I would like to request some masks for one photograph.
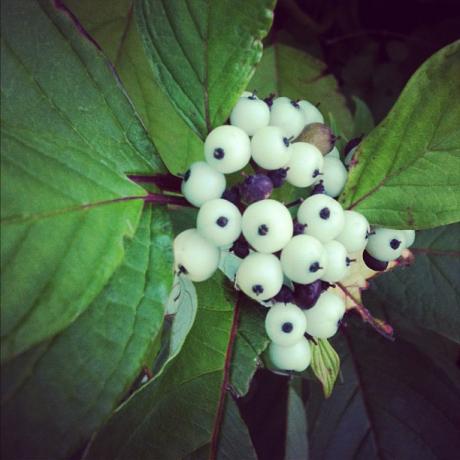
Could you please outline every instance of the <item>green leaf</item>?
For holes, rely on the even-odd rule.
[[[363,213],[371,223],[397,228],[411,228],[418,229],[434,227],[460,221],[460,133],[458,126],[460,115],[460,106],[451,102],[460,99],[460,88],[457,82],[460,71],[460,42],[456,42],[438,52],[420,67],[407,84],[394,107],[386,118],[360,145],[357,152],[358,163],[351,171],[346,187],[341,197],[343,206]]]
[[[460,447],[460,415],[458,409],[460,402],[460,380],[453,381],[425,355],[412,345],[401,339],[391,343],[370,330],[348,324],[346,337],[337,337],[334,343],[340,354],[342,365],[342,383],[337,385],[329,399],[324,400],[317,387],[313,389],[307,409],[309,420],[311,458],[325,460],[375,459],[449,459]]]
[[[166,365],[163,372],[144,386],[114,413],[107,423],[99,432],[89,449],[86,459],[134,459],[139,460],[152,458],[171,459],[182,458],[193,453],[203,446],[210,443],[219,432],[214,426],[217,409],[224,396],[223,379],[228,344],[233,322],[233,294],[226,289],[222,289],[222,276],[216,274],[211,280],[197,284],[198,300],[198,309],[196,319],[180,353]]]
[[[309,459],[309,453],[307,433],[307,422],[304,404],[294,388],[290,385],[288,395],[286,441],[286,445],[285,460],[290,460]]]
[[[356,96],[352,96],[353,101],[355,106],[353,129],[353,137],[359,137],[367,134],[374,129],[375,125],[373,116],[371,111],[367,104],[363,100]]]
[[[138,224],[145,191],[124,177],[127,172],[149,172],[163,170],[146,133],[105,58],[75,26],[66,11],[56,8],[48,1],[36,2],[8,0],[2,3],[2,123],[1,127],[2,235],[2,285],[9,287],[2,294],[2,363],[62,330],[78,317],[101,290],[123,258],[125,237],[132,237]]]
[[[138,28],[134,20],[132,0],[118,0],[111,2],[111,6],[107,9],[107,3],[102,0],[67,0],[66,2],[89,32],[101,46],[104,51],[114,64],[121,78],[126,89],[168,169],[174,174],[184,172],[193,161],[201,160],[203,156],[203,143],[197,134],[191,129],[177,112],[168,97],[160,88],[156,81],[140,38]]]
[[[351,135],[353,128],[353,122],[344,97],[339,91],[337,82],[324,63],[309,55],[299,50],[285,45],[275,44],[265,50],[262,60],[259,65],[255,75],[248,85],[248,89],[252,90],[256,89],[259,95],[264,96],[273,93],[295,99],[305,99],[315,104],[320,103],[319,108],[326,120],[332,114],[338,130],[347,137]]]
[[[178,112],[191,128],[203,139],[212,128],[223,124],[228,117],[236,100],[247,85],[255,66],[262,56],[262,39],[270,28],[273,16],[274,0],[259,0],[248,3],[241,0],[230,2],[215,2],[204,0],[189,2],[177,0],[139,0],[136,4],[135,15],[155,79],[172,101]]]
[[[310,341],[310,344],[312,355],[311,367],[315,375],[321,383],[325,397],[328,398],[332,393],[340,368],[340,359],[337,353],[328,341],[327,339],[317,339],[317,345]]]
[[[233,354],[231,368],[231,376],[230,381],[234,391],[238,394],[239,397],[247,394],[252,379],[257,369],[261,364],[260,356],[270,343],[265,331],[265,307],[261,307],[256,303],[243,296],[240,302],[240,311],[238,329]]]
[[[108,284],[82,315],[66,329],[52,339],[26,352],[8,363],[2,371],[2,423],[4,439],[2,443],[2,458],[15,459],[45,458],[50,459],[67,458],[78,449],[82,448],[91,435],[109,415],[116,406],[142,368],[150,362],[150,350],[162,324],[164,313],[164,305],[171,282],[170,268],[172,264],[171,243],[171,226],[165,209],[148,207],[144,211],[136,235],[127,247],[125,259]]]
[[[460,313],[458,277],[460,270],[460,223],[425,231],[417,232],[415,242],[411,250],[415,256],[414,262],[408,267],[399,267],[381,276],[375,278],[372,282],[373,290],[363,292],[364,304],[368,302],[369,297],[377,297],[387,310],[397,312],[424,327],[435,331],[455,341],[460,344]]]

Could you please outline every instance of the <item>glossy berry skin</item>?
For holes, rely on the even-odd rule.
[[[347,277],[350,269],[350,260],[347,256],[346,248],[335,239],[324,244],[324,247],[327,259],[325,273],[321,277],[322,280],[331,283],[335,283],[341,281]]]
[[[257,201],[263,200],[268,198],[271,194],[273,190],[273,184],[271,180],[267,175],[263,174],[257,174],[246,177],[242,184],[240,184],[239,189],[240,198],[242,202],[248,205]]]
[[[329,155],[324,158],[324,162],[322,170],[323,175],[321,177],[325,191],[327,195],[334,198],[339,196],[345,186],[347,180],[348,174],[347,170],[341,160],[334,157],[330,157]]]
[[[379,260],[370,255],[367,251],[363,251],[363,260],[367,267],[375,271],[384,271],[386,270],[388,266],[388,262],[382,261]]]
[[[251,157],[251,149],[249,136],[241,129],[235,126],[223,125],[216,128],[210,132],[205,141],[204,148],[206,160],[211,167],[224,174],[229,174],[242,169],[247,165]]]
[[[313,237],[306,235],[298,235],[293,237],[282,251],[280,260],[285,275],[295,283],[308,284],[312,283],[321,277],[325,271],[327,261],[323,246],[318,240]]]
[[[399,230],[384,228],[377,228],[372,235],[368,236],[368,242],[365,250],[373,257],[381,261],[388,262],[397,259],[401,254],[406,244],[404,232]]]
[[[348,252],[351,253],[361,251],[366,247],[370,230],[370,226],[366,218],[361,214],[355,211],[349,210],[344,210],[344,226],[341,232],[336,238],[336,240],[343,244]]]
[[[283,132],[281,128],[274,126],[267,126],[257,131],[251,140],[252,159],[262,168],[269,170],[275,170],[284,167],[289,160],[291,153],[289,149],[289,139]]]
[[[333,148],[335,144],[336,140],[336,136],[332,132],[329,126],[322,123],[311,123],[304,128],[298,137],[297,141],[306,142],[315,145],[320,151],[324,155],[328,154]]]
[[[344,213],[342,207],[337,201],[330,197],[322,194],[318,194],[309,197],[301,204],[298,210],[297,218],[300,223],[306,224],[305,233],[314,237],[323,243],[334,239],[343,230],[344,224]]]
[[[220,198],[226,187],[226,180],[224,175],[214,169],[206,162],[201,161],[193,163],[185,174],[182,182],[181,189],[182,193],[187,200],[196,207],[200,207],[204,203],[213,199]]]
[[[241,214],[236,206],[230,202],[224,199],[216,199],[207,202],[202,205],[198,213],[196,226],[198,231],[207,239],[217,246],[225,246],[233,243],[239,236],[241,232]]]
[[[264,101],[259,99],[254,94],[247,97],[241,97],[237,102],[230,115],[230,121],[231,125],[237,126],[246,132],[249,136],[253,136],[261,127],[268,126],[270,119],[270,110],[268,105]]]
[[[263,253],[272,253],[281,250],[289,241],[293,234],[293,225],[292,218],[288,210],[284,205],[277,201],[268,199],[251,204],[245,211],[242,218],[242,233],[251,246],[257,251]]]
[[[309,284],[302,284],[294,283],[294,295],[295,303],[302,309],[308,309],[314,306],[317,301],[323,290],[323,282],[319,279]]]
[[[220,250],[199,233],[196,229],[188,229],[177,235],[173,242],[174,264],[175,271],[182,274],[195,282],[200,282],[209,279],[214,273],[218,266],[220,254]]]
[[[265,320],[265,329],[268,336],[275,344],[283,346],[289,346],[293,345],[303,337],[306,331],[306,318],[301,309],[291,303],[276,303],[269,310]]]
[[[302,372],[310,366],[311,358],[311,354],[309,342],[304,336],[298,342],[291,346],[287,347],[278,345],[274,343],[270,344],[268,352],[271,361],[275,367],[281,370]]]
[[[324,160],[322,154],[314,145],[304,142],[296,142],[290,145],[289,149],[291,153],[290,158],[286,166],[288,169],[286,177],[287,182],[297,187],[307,187],[313,184],[317,179],[322,169]]]
[[[247,296],[253,299],[262,301],[267,300],[277,295],[283,284],[283,275],[280,262],[278,258],[271,254],[251,253],[243,260],[236,274],[236,284]]]
[[[298,103],[304,116],[304,124],[307,125],[313,123],[324,123],[324,117],[316,106],[306,100],[302,100],[298,102]]]
[[[332,337],[337,332],[338,326],[338,322],[342,319],[345,312],[345,304],[342,298],[328,291],[322,293],[314,307],[304,312],[307,320],[307,333],[316,338],[321,338],[326,339]]]
[[[289,139],[293,138],[294,139],[298,137],[305,125],[305,117],[298,103],[287,98],[283,97],[274,100],[270,112],[270,126],[276,126],[282,129],[283,135]]]

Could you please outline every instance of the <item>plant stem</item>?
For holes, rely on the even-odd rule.
[[[152,183],[157,186],[161,190],[168,191],[178,193],[181,191],[182,178],[173,175],[168,173],[169,174],[157,174],[148,176],[142,175],[128,175],[128,178],[137,183]]]
[[[214,420],[212,437],[211,440],[211,446],[209,459],[214,460],[217,458],[218,440],[224,410],[225,400],[230,383],[229,384],[231,363],[233,348],[237,334],[239,318],[239,306],[241,298],[241,292],[238,296],[233,313],[232,327],[231,327],[224,365],[224,372],[223,379],[220,391],[220,395],[216,415]]]
[[[185,198],[177,196],[149,193],[147,196],[143,197],[144,202],[163,204],[168,204],[185,207],[192,207],[194,206],[185,199]]]

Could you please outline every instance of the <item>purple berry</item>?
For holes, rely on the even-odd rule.
[[[349,141],[346,145],[344,149],[344,156],[345,156],[354,148],[359,145],[363,137],[364,136],[359,136],[361,137],[354,138]]]
[[[229,189],[226,189],[222,195],[222,198],[225,199],[238,206],[240,205],[240,195],[238,186],[234,186]]]
[[[275,170],[267,171],[266,175],[269,177],[272,182],[274,187],[277,188],[281,187],[285,181],[287,174],[288,168],[282,168]]]
[[[240,186],[239,190],[242,203],[249,204],[268,198],[271,194],[273,190],[273,184],[269,177],[263,174],[257,174],[246,177],[244,181]]]
[[[323,194],[325,193],[325,188],[323,184],[323,180],[320,180],[313,188],[310,195]]]
[[[385,271],[388,266],[388,262],[382,261],[379,260],[370,255],[367,251],[363,251],[363,260],[368,268],[375,271]]]
[[[271,300],[276,302],[285,303],[290,303],[294,302],[294,294],[292,290],[287,286],[283,285],[281,289],[276,296],[274,296]]]
[[[249,255],[250,250],[249,249],[249,245],[245,238],[241,235],[233,244],[231,248],[230,247],[230,252],[233,252],[237,257],[244,258],[248,255]]]
[[[294,222],[293,236],[304,234],[304,231],[307,226],[306,224],[302,224],[296,220]]]
[[[295,302],[300,308],[304,309],[308,309],[314,306],[322,291],[322,280],[316,280],[315,282],[308,284],[302,284],[294,283],[294,294]]]

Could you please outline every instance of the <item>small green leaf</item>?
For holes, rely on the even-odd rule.
[[[359,137],[368,134],[375,126],[374,119],[372,113],[367,105],[363,100],[356,96],[352,96],[353,101],[355,106],[354,116],[353,131],[353,137]]]
[[[337,353],[328,341],[327,339],[317,339],[317,345],[312,342],[310,344],[312,355],[311,367],[315,375],[321,383],[325,397],[329,398],[332,392],[340,369],[340,359]]]
[[[288,395],[286,441],[286,445],[285,460],[297,460],[302,459],[307,460],[309,457],[309,453],[307,433],[307,422],[304,404],[302,400],[294,388],[290,385]]]
[[[257,0],[249,3],[241,0],[229,2],[215,2],[207,0],[188,2],[177,0],[139,0],[135,5],[134,12],[154,75],[158,83],[170,98],[179,113],[192,129],[203,139],[212,128],[221,125],[227,119],[236,100],[245,88],[262,54],[262,39],[267,33],[272,23],[274,0]]]
[[[411,228],[416,229],[429,228],[460,221],[460,131],[457,126],[460,115],[460,105],[451,103],[460,99],[460,87],[457,83],[460,72],[460,42],[455,42],[438,52],[425,62],[410,79],[394,107],[386,118],[360,145],[357,151],[357,165],[352,169],[345,189],[341,197],[344,208],[354,209],[364,214],[371,223],[397,228]]]
[[[340,93],[337,82],[324,63],[301,51],[282,44],[275,44],[265,50],[261,61],[253,78],[248,85],[249,90],[256,90],[261,97],[267,96],[271,93],[296,99],[305,99],[314,104],[320,103],[319,108],[326,120],[330,112],[333,116],[338,130],[347,137],[351,135],[353,128],[353,123],[350,111],[348,110],[344,96]]]
[[[460,305],[458,300],[460,296],[458,281],[460,270],[460,223],[425,231],[417,232],[415,242],[411,250],[416,258],[409,267],[399,267],[381,276],[377,277],[372,281],[373,289],[368,292],[363,290],[363,297],[365,305],[369,297],[377,297],[384,305],[386,309],[400,313],[410,320],[460,343]]]
[[[2,445],[2,458],[16,459],[45,458],[49,460],[67,458],[83,447],[92,434],[112,412],[143,367],[148,365],[151,360],[150,351],[163,321],[164,305],[171,282],[171,226],[165,209],[148,207],[144,211],[136,235],[127,247],[125,259],[104,289],[83,314],[57,336],[24,353],[7,364],[2,370],[2,426],[5,430]]]
[[[116,411],[94,439],[85,458],[101,460],[134,459],[139,460],[152,458],[171,459],[183,458],[194,453],[203,446],[210,443],[213,438],[219,431],[214,427],[217,409],[224,396],[223,380],[227,349],[233,322],[233,293],[222,287],[223,277],[217,273],[211,280],[197,284],[198,308],[196,319],[180,353],[165,366],[162,373],[142,387],[125,403]]]
[[[418,349],[401,338],[392,343],[352,320],[348,324],[345,336],[338,335],[333,341],[341,359],[342,382],[336,386],[330,398],[325,400],[317,385],[309,385],[311,392],[307,407],[311,458],[316,460],[399,459],[450,459],[460,448],[459,428],[460,424],[460,378],[458,368],[456,381],[451,380],[449,376]]]
[[[163,167],[144,129],[106,59],[88,39],[75,27],[67,11],[49,1],[36,2],[8,0],[2,3],[2,123],[1,127],[2,237],[2,284],[8,286],[2,296],[2,363],[62,330],[78,317],[101,290],[123,258],[124,237],[133,237],[141,213],[144,190],[127,179],[125,173],[162,171]]]

